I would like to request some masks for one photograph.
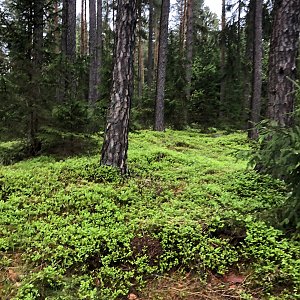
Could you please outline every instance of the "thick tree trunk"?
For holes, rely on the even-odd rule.
[[[254,36],[253,59],[252,84],[251,103],[251,108],[250,115],[248,136],[252,139],[258,139],[258,131],[254,126],[260,121],[261,101],[262,76],[262,18],[263,0],[255,0],[255,9],[254,32]]]
[[[193,38],[194,16],[194,0],[188,0],[187,7],[187,20],[186,41],[186,65],[185,84],[186,82],[185,91],[185,102],[183,106],[183,118],[184,124],[185,126],[188,122],[188,104],[190,99],[191,93],[191,87],[192,71],[193,49]]]
[[[157,73],[156,96],[155,119],[155,125],[154,129],[157,131],[164,131],[165,127],[164,120],[164,103],[165,89],[166,71],[167,57],[168,35],[168,24],[169,20],[170,0],[162,0],[162,7],[160,25],[159,47],[158,54],[158,66]]]
[[[269,70],[268,105],[267,117],[275,121],[281,126],[291,126],[293,123],[293,115],[295,100],[295,84],[291,81],[296,79],[296,62],[299,40],[300,18],[300,0],[281,0],[275,2],[274,12],[275,11],[270,47]]]
[[[98,95],[97,90],[98,89],[97,84],[97,74],[98,70],[97,59],[97,50],[96,52],[97,44],[97,30],[96,7],[96,1],[94,0],[89,0],[89,13],[90,17],[89,28],[89,56],[90,60],[89,69],[89,105],[90,107],[94,107],[97,100]]]
[[[59,86],[57,92],[57,97],[59,102],[63,102],[69,99],[74,99],[76,92],[76,84],[75,79],[74,72],[71,67],[74,63],[76,59],[76,0],[68,0],[70,1],[63,0],[62,17],[62,32],[61,43],[62,65],[62,69],[60,81]]]
[[[102,151],[101,164],[119,168],[123,174],[127,172],[127,156],[128,142],[129,116],[131,103],[133,92],[133,65],[136,19],[136,0],[118,0],[118,7],[116,25],[116,38],[115,57],[113,73],[113,85],[111,93],[111,101],[107,119],[107,126],[105,132],[104,145],[103,143]]]
[[[76,0],[68,0],[67,11],[67,32],[66,51],[66,55],[68,59],[69,62],[72,63],[75,61],[76,57]]]

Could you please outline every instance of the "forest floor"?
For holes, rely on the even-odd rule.
[[[140,131],[131,134],[128,154],[130,174],[122,178],[115,169],[99,166],[99,145],[89,153],[62,159],[52,155],[45,155],[5,166],[0,166],[0,299],[44,299],[51,300],[104,299],[176,300],[212,299],[300,299],[300,241],[298,233],[287,233],[278,228],[280,211],[287,200],[288,192],[283,182],[266,175],[260,175],[247,167],[247,160],[237,160],[236,156],[249,148],[245,133],[239,132],[234,133],[220,132],[206,134],[195,131],[176,131],[168,130],[164,133]],[[14,143],[1,143],[0,154],[13,147]]]

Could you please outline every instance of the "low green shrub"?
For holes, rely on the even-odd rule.
[[[284,224],[288,224],[296,229],[300,227],[300,127],[296,125],[287,129],[279,126],[275,123],[267,121],[263,121],[258,126],[260,137],[258,142],[250,153],[250,163],[256,166],[256,169],[262,173],[267,173],[272,175],[276,178],[283,179],[291,192],[291,194],[283,210],[281,220]]]
[[[247,161],[237,161],[232,153],[239,149],[247,149],[246,138],[243,133],[225,134],[218,132],[213,135],[199,133],[195,131],[156,133],[148,131],[141,131],[130,135],[129,164],[130,174],[122,178],[117,170],[99,165],[99,155],[75,157],[59,161],[52,157],[41,156],[8,166],[0,166],[0,257],[13,257],[6,260],[2,271],[6,275],[8,270],[17,264],[21,267],[17,286],[8,280],[6,290],[15,291],[10,298],[19,300],[30,299],[98,299],[119,299],[126,296],[132,290],[138,290],[151,278],[178,269],[191,270],[202,276],[212,273],[221,278],[232,269],[247,273],[250,287],[265,291],[258,296],[276,299],[297,299],[299,292],[299,245],[295,235],[288,237],[282,231],[271,226],[272,210],[281,206],[287,199],[287,189],[283,182],[245,169]],[[4,290],[0,292],[0,298],[6,299],[7,294]],[[18,261],[14,258],[15,252],[22,254]],[[250,288],[246,295],[252,294]]]

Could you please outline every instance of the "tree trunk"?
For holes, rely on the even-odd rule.
[[[102,16],[102,0],[97,0],[97,29],[96,48],[96,63],[97,69],[96,73],[97,99],[100,99],[101,94],[100,93],[100,88],[102,77],[101,78],[102,60],[102,50],[103,44],[102,33],[103,29]]]
[[[86,0],[82,0],[81,11],[81,35],[80,52],[82,56],[85,56],[87,53],[87,25],[86,12],[87,8],[86,4]]]
[[[253,63],[254,35],[254,22],[255,4],[255,0],[250,0],[248,13],[246,17],[246,45],[245,58],[245,62],[243,66],[244,86],[244,101],[243,105],[244,109],[243,120],[245,122],[245,126],[248,130],[248,122],[250,113],[251,99],[251,91],[252,85],[251,83],[253,78],[251,78],[253,68],[252,63]]]
[[[261,101],[262,76],[262,18],[263,0],[255,0],[255,11],[254,30],[253,61],[252,82],[251,105],[248,136],[252,139],[258,139],[258,131],[254,126],[260,121]]]
[[[142,63],[143,57],[143,50],[142,31],[142,8],[141,3],[139,0],[138,11],[138,101],[140,102],[142,97],[143,91],[143,83],[142,81],[143,77],[142,72],[143,74],[143,61]]]
[[[54,4],[54,34],[55,48],[54,52],[57,54],[59,54],[60,50],[59,45],[60,38],[59,31],[59,12],[58,1],[55,1]]]
[[[188,122],[188,104],[190,99],[191,93],[191,87],[192,71],[193,49],[193,38],[194,16],[194,0],[188,0],[187,7],[187,20],[186,41],[186,65],[185,84],[186,82],[185,91],[185,102],[183,106],[183,118],[184,124],[185,126]]]
[[[68,4],[67,0],[63,0],[62,9],[62,27],[61,44],[61,52],[63,57],[65,57],[67,52],[67,36],[68,18],[68,13],[67,15],[68,9]]]
[[[133,66],[136,18],[136,0],[118,0],[116,27],[116,36],[115,57],[113,73],[113,84],[111,94],[111,101],[107,119],[107,126],[105,132],[105,136],[102,151],[101,164],[119,168],[123,174],[127,172],[127,154],[128,144],[129,116],[131,103],[133,92]]]
[[[159,22],[161,11],[162,10],[157,8],[159,7],[155,7],[154,12],[154,33],[155,37],[154,54],[154,72],[156,77],[157,75],[158,61],[159,43],[159,35],[160,33]],[[157,80],[157,78],[154,79]]]
[[[32,68],[31,81],[32,87],[30,91],[29,104],[29,132],[30,154],[35,156],[40,149],[40,142],[37,137],[38,129],[38,109],[41,96],[41,89],[40,85],[41,75],[41,71],[43,59],[42,51],[43,45],[43,30],[44,26],[43,19],[43,15],[44,1],[38,1],[33,4],[33,25],[32,52]]]
[[[293,114],[295,103],[295,84],[291,81],[296,79],[296,62],[299,39],[300,17],[300,0],[282,0],[278,1],[275,1],[274,11],[275,11],[272,35],[271,38],[269,64],[269,76],[268,99],[267,117],[277,122],[280,126],[287,127],[293,124]]]
[[[226,18],[226,13],[225,0],[222,0],[222,10],[221,31],[221,49],[220,66],[221,66],[220,70],[221,74],[220,93],[220,103],[219,114],[221,118],[223,115],[223,109],[225,101],[226,78],[225,70],[226,64],[226,60],[225,62],[226,56],[226,42],[225,38]]]
[[[152,86],[153,80],[153,30],[154,26],[153,19],[153,12],[154,8],[153,4],[153,0],[149,0],[149,26],[148,45],[148,65],[147,80],[147,84],[149,88]]]
[[[181,7],[180,24],[179,34],[180,44],[180,51],[183,56],[184,51],[184,47],[186,38],[187,18],[187,1],[189,0],[181,0]]]
[[[154,129],[157,131],[164,131],[165,127],[164,120],[164,101],[165,89],[166,71],[167,57],[168,35],[168,24],[169,20],[170,0],[162,0],[162,7],[160,25],[159,47],[158,54],[158,64],[157,75],[156,96],[155,119],[155,125]]]
[[[76,0],[68,0],[67,11],[67,32],[66,51],[66,55],[69,62],[72,63],[75,61],[76,57]]]
[[[97,59],[96,51],[97,47],[97,32],[96,5],[96,1],[94,0],[89,0],[89,15],[90,20],[89,24],[89,57],[90,61],[89,68],[89,105],[90,107],[94,107],[97,100],[98,93],[97,92],[98,87],[97,86],[97,74],[98,70]]]
[[[63,102],[69,99],[74,99],[76,92],[76,84],[75,79],[74,72],[72,67],[76,59],[76,0],[68,0],[70,1],[63,0],[62,17],[62,33],[61,42],[62,64],[62,69],[60,81],[59,86],[57,92],[57,97],[59,102]]]

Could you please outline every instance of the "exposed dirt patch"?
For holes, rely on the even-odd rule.
[[[12,299],[15,295],[17,290],[21,284],[22,277],[25,271],[25,267],[22,261],[22,253],[8,254],[3,255],[0,251],[0,300],[7,300]]]
[[[231,272],[223,276],[215,276],[211,274],[206,280],[202,279],[199,275],[191,273],[183,274],[179,272],[175,272],[167,276],[160,276],[150,282],[145,289],[144,289],[138,294],[130,294],[127,299],[146,300],[224,300],[243,299],[241,295],[248,293],[249,299],[256,300],[261,299],[253,293],[250,297],[247,286],[247,277],[243,275]]]
[[[146,255],[148,256],[150,265],[155,265],[158,263],[159,259],[163,252],[162,247],[159,240],[150,236],[146,235],[145,236],[139,237],[134,237],[131,242],[131,245],[133,252],[134,257]]]

